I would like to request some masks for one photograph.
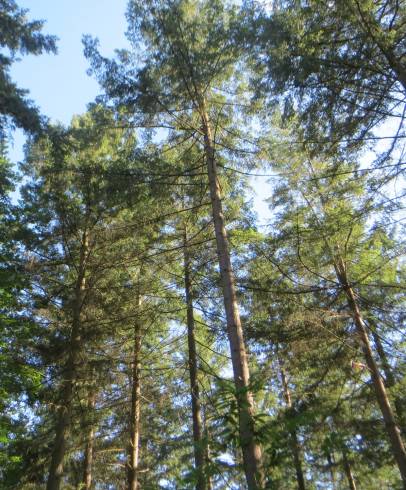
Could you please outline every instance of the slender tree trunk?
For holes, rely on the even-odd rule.
[[[328,466],[330,473],[332,490],[335,490],[336,486],[335,474],[334,469],[334,462],[332,456],[332,455],[329,451],[327,454],[327,458]]]
[[[404,444],[402,440],[400,431],[395,419],[389,400],[383,380],[380,374],[376,363],[373,354],[367,331],[353,290],[348,281],[344,262],[341,259],[336,265],[337,278],[346,294],[349,307],[352,313],[354,321],[368,368],[371,376],[377,399],[384,421],[391,445],[393,454],[397,463],[403,483],[403,486],[406,490],[406,453]]]
[[[396,384],[396,380],[389,362],[384,348],[378,334],[374,331],[372,331],[372,334],[376,348],[378,354],[380,359],[382,368],[385,375],[385,384],[388,388],[392,388]],[[404,410],[402,400],[394,393],[394,404],[397,417],[402,433],[404,433],[406,428]]]
[[[138,480],[139,462],[140,422],[140,403],[141,393],[140,370],[141,333],[139,316],[141,303],[141,297],[138,289],[136,300],[138,312],[138,316],[136,319],[134,329],[134,343],[132,365],[132,379],[131,402],[130,425],[130,439],[128,459],[128,490],[137,490],[140,488]]]
[[[207,428],[205,430],[206,445],[205,448],[205,463],[208,465],[210,462],[210,457],[211,459],[210,453],[210,449],[208,433]],[[210,473],[208,473],[207,478],[207,490],[213,490],[212,478],[211,477]]]
[[[203,438],[202,421],[198,380],[198,368],[195,337],[195,328],[193,302],[192,287],[190,276],[190,269],[191,265],[188,247],[188,241],[186,228],[185,227],[183,248],[184,250],[184,278],[187,314],[187,320],[189,368],[191,397],[194,447],[195,466],[197,473],[197,479],[196,490],[206,490],[207,487],[206,482],[204,469],[205,465],[205,450],[203,446]]]
[[[206,407],[202,407],[203,421],[203,426],[205,442],[204,448],[205,452],[204,456],[205,460],[205,467],[207,486],[207,490],[213,490],[213,485],[209,469],[210,461],[211,463],[210,440],[210,436],[209,429],[207,421]]]
[[[302,466],[300,450],[300,446],[298,440],[297,433],[295,429],[290,430],[290,439],[293,458],[296,475],[298,490],[305,490],[305,483]],[[280,369],[281,376],[284,395],[285,400],[287,408],[291,411],[292,409],[292,405],[291,396],[286,376],[286,374],[281,360],[278,356],[278,361]]]
[[[352,472],[351,466],[348,460],[347,455],[346,449],[344,449],[342,453],[344,470],[348,481],[349,486],[349,490],[356,490],[356,485]]]
[[[93,458],[94,440],[95,432],[93,422],[90,422],[89,431],[87,437],[85,450],[84,455],[84,465],[82,487],[85,490],[90,490],[92,485],[92,472]],[[96,396],[94,392],[90,392],[87,405],[88,413],[92,414],[94,412]]]
[[[64,372],[64,377],[57,425],[54,446],[52,451],[50,468],[47,483],[46,490],[59,490],[63,475],[63,465],[66,448],[70,430],[72,414],[72,403],[78,363],[82,348],[81,325],[81,312],[84,298],[86,261],[89,247],[87,231],[84,231],[82,238],[77,280],[76,279],[75,293],[72,310],[72,325],[68,357]]]
[[[203,101],[200,108],[204,140],[213,218],[214,223],[218,258],[221,279],[227,324],[227,328],[235,385],[237,392],[239,415],[239,434],[243,457],[244,470],[249,490],[263,489],[265,485],[262,465],[262,451],[254,436],[254,403],[253,396],[249,389],[249,383],[250,377],[247,356],[236,295],[234,275],[232,269],[229,248],[221,199],[221,194],[217,174],[217,169],[211,123]]]

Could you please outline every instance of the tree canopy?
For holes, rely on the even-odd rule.
[[[405,3],[401,1],[323,1],[228,2],[217,0],[129,0],[123,26],[130,44],[105,58],[95,37],[84,35],[83,45],[91,76],[97,78],[101,94],[67,125],[51,123],[13,82],[8,69],[18,55],[56,52],[56,37],[42,34],[43,21],[28,21],[28,12],[11,0],[0,1],[0,133],[0,476],[2,489],[92,490],[147,489],[245,490],[406,489],[406,379],[404,291],[403,196],[405,86]],[[23,162],[18,165],[7,157],[7,143],[17,126],[29,133]],[[256,214],[253,197],[258,179],[264,180],[259,190],[269,207],[269,218]]]

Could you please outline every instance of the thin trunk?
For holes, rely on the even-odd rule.
[[[210,447],[209,442],[208,431],[206,427],[205,432],[206,443],[205,450],[205,459],[206,465],[210,463],[210,457],[211,459],[210,452]],[[213,485],[210,473],[208,473],[207,478],[207,490],[213,490]]]
[[[82,237],[78,273],[75,290],[75,295],[72,310],[72,327],[68,357],[64,373],[64,378],[57,425],[54,446],[52,452],[49,472],[46,489],[49,490],[59,490],[61,483],[64,469],[63,465],[66,448],[70,430],[72,414],[72,402],[78,362],[82,348],[81,325],[81,312],[83,304],[85,284],[85,271],[89,245],[87,232],[85,231]]]
[[[335,476],[334,467],[334,462],[332,456],[330,452],[328,452],[327,455],[328,468],[329,468],[331,480],[331,484],[332,490],[335,490],[336,486]]]
[[[218,179],[214,145],[211,124],[203,101],[200,110],[204,139],[213,218],[215,231],[218,259],[221,279],[227,324],[227,330],[234,377],[234,382],[237,393],[239,416],[239,434],[243,457],[243,464],[248,487],[248,490],[256,490],[264,488],[265,484],[262,466],[262,450],[255,440],[254,431],[254,403],[253,396],[249,389],[250,377],[247,356],[236,295],[234,275],[231,264],[228,241],[221,199],[221,194]]]
[[[380,374],[376,363],[373,354],[367,331],[362,316],[361,312],[358,306],[354,292],[348,281],[344,262],[341,259],[336,265],[337,278],[346,294],[349,307],[352,313],[354,321],[368,368],[370,372],[371,378],[375,391],[377,399],[391,444],[393,454],[397,463],[403,483],[403,486],[406,490],[406,453],[404,444],[402,440],[400,430],[395,419],[389,400],[383,380]]]
[[[378,354],[380,359],[382,368],[385,375],[385,384],[387,388],[391,388],[396,385],[396,380],[391,367],[387,358],[386,353],[379,336],[376,331],[372,331],[372,334],[376,348]],[[400,426],[403,433],[405,432],[405,426],[406,428],[404,410],[402,400],[394,393],[394,404],[397,417]]]
[[[84,457],[84,466],[82,486],[83,490],[90,490],[92,485],[92,470],[93,458],[94,440],[95,432],[93,422],[90,422],[89,431],[87,437],[85,450]],[[89,394],[87,406],[88,414],[92,414],[94,412],[95,404],[96,397],[94,392]]]
[[[348,481],[349,486],[349,490],[356,490],[356,486],[354,478],[352,472],[351,466],[348,460],[346,450],[344,449],[342,453],[344,470]]]
[[[191,400],[192,410],[193,434],[194,448],[195,468],[197,472],[197,479],[196,490],[206,490],[207,487],[204,473],[205,461],[205,453],[203,445],[203,438],[202,421],[198,380],[198,369],[196,347],[192,286],[190,276],[190,258],[189,254],[187,233],[185,227],[183,248],[184,250],[184,278],[187,314],[188,350]]]
[[[202,413],[203,415],[203,423],[205,443],[204,449],[205,451],[204,458],[205,456],[205,466],[207,482],[207,490],[213,490],[213,485],[209,469],[210,464],[211,460],[210,443],[210,436],[207,419],[207,415],[206,408],[208,407],[203,407]]]
[[[130,425],[130,439],[128,459],[128,490],[137,490],[140,488],[138,480],[139,464],[140,420],[140,403],[141,393],[140,370],[141,333],[139,315],[141,303],[141,298],[139,290],[137,290],[136,302],[138,311],[138,316],[136,319],[134,329],[134,341],[132,365],[132,379],[131,402]]]
[[[300,450],[300,446],[298,440],[297,433],[295,429],[290,430],[290,437],[291,447],[296,475],[298,490],[305,490],[305,483],[302,466]],[[285,372],[281,359],[278,356],[278,361],[280,369],[281,376],[283,388],[284,396],[287,408],[291,411],[292,409],[292,405],[291,396]]]

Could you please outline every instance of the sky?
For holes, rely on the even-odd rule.
[[[42,32],[59,37],[58,44],[58,55],[23,56],[20,61],[12,66],[11,73],[13,80],[17,82],[18,86],[29,90],[30,97],[41,110],[41,112],[55,122],[69,123],[73,115],[83,113],[87,105],[100,93],[97,81],[86,74],[89,65],[83,54],[83,48],[81,40],[83,34],[90,34],[99,38],[102,52],[107,56],[113,55],[114,49],[126,46],[125,32],[126,27],[125,14],[127,0],[18,0],[18,5],[29,10],[27,15],[30,20],[41,19],[47,21]],[[15,143],[9,154],[13,161],[21,159],[21,147],[24,136],[19,132],[15,136]]]
[[[28,89],[30,97],[40,109],[42,114],[50,118],[52,122],[59,122],[68,125],[74,115],[85,112],[87,104],[93,101],[100,92],[99,86],[95,79],[88,76],[86,72],[89,65],[83,54],[82,36],[89,33],[100,40],[100,52],[107,57],[114,55],[114,50],[129,46],[125,37],[126,25],[125,15],[127,0],[18,0],[18,5],[22,8],[28,9],[27,17],[31,20],[41,19],[46,21],[43,32],[58,36],[58,55],[46,54],[38,56],[25,56],[11,67],[11,76],[20,88]],[[251,179],[256,192],[253,196],[255,209],[259,216],[259,221],[265,224],[269,215],[268,204],[263,200],[270,195],[270,188],[264,178]],[[22,161],[23,156],[24,134],[17,130],[14,134],[14,143],[10,145],[9,156],[12,162]]]
[[[68,123],[74,113],[82,113],[86,108],[86,104],[91,101],[99,91],[97,82],[86,74],[88,63],[83,54],[82,34],[90,34],[99,38],[103,54],[111,56],[116,48],[124,47],[126,43],[125,35],[126,23],[125,18],[126,0],[19,0],[18,4],[23,8],[29,9],[28,18],[33,19],[42,19],[46,21],[44,32],[55,35],[59,38],[58,44],[58,55],[27,56],[13,66],[12,71],[13,78],[22,86],[29,89],[32,97],[44,113],[53,119]]]

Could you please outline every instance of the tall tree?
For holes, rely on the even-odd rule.
[[[255,437],[254,402],[250,387],[249,367],[237,300],[234,273],[231,265],[230,250],[224,218],[222,199],[218,176],[217,144],[215,138],[217,122],[223,116],[216,106],[223,103],[222,98],[214,91],[217,86],[225,86],[235,72],[237,60],[237,45],[230,44],[229,27],[235,16],[235,10],[218,2],[204,2],[184,1],[171,4],[157,1],[145,2],[130,1],[127,13],[129,23],[128,36],[131,43],[144,48],[144,57],[141,68],[133,67],[130,53],[122,53],[119,62],[104,60],[97,51],[97,41],[85,37],[85,52],[98,76],[107,96],[127,111],[133,111],[143,107],[148,117],[170,118],[168,124],[153,120],[150,125],[167,126],[186,131],[188,138],[198,136],[204,152],[217,247],[218,258],[227,322],[227,329],[234,375],[234,380],[238,396],[240,439],[247,482],[249,489],[264,488],[261,449]]]
[[[362,179],[349,177],[343,172],[350,165],[339,159],[334,162],[334,168],[324,161],[312,159],[307,155],[308,174],[305,179],[300,157],[290,165],[291,173],[286,179],[287,186],[282,185],[278,191],[281,205],[286,207],[284,220],[288,219],[291,239],[296,242],[294,252],[297,256],[299,267],[320,280],[328,287],[335,286],[343,294],[355,326],[355,334],[363,353],[391,445],[394,458],[399,468],[403,480],[405,483],[405,448],[383,379],[378,369],[361,309],[359,295],[356,291],[357,284],[372,276],[379,270],[382,278],[392,256],[396,258],[397,249],[381,250],[385,258],[378,258],[374,249],[374,245],[379,247],[382,242],[377,241],[373,230],[370,235],[366,230],[366,221],[371,204],[371,199],[363,193]],[[320,247],[320,256],[316,255],[314,246],[318,242]],[[308,247],[312,244],[312,253]],[[289,201],[284,200],[289,196]]]
[[[35,262],[33,278],[36,282],[36,290],[45,292],[43,300],[52,304],[60,324],[56,331],[56,339],[62,335],[65,339],[64,353],[62,365],[59,405],[54,443],[47,486],[51,489],[59,489],[63,476],[63,463],[69,440],[72,423],[75,393],[78,388],[78,380],[83,374],[85,367],[84,349],[86,336],[84,325],[92,289],[101,275],[96,261],[101,260],[96,251],[108,230],[107,222],[121,209],[118,191],[113,181],[98,180],[93,173],[96,167],[102,171],[112,167],[111,158],[114,148],[117,168],[121,167],[123,158],[133,148],[133,138],[113,129],[108,129],[101,133],[96,123],[97,117],[105,117],[97,107],[92,113],[75,120],[69,131],[54,135],[54,140],[44,138],[34,144],[29,153],[27,170],[34,178],[23,190],[26,206],[27,222],[31,219],[37,224],[32,233],[32,242],[26,245]]]

